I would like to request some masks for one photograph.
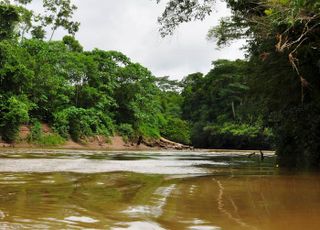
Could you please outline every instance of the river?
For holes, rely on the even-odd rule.
[[[263,229],[267,230],[300,229],[320,229],[320,173],[295,172],[277,169],[274,155],[266,155],[262,162],[259,155],[248,158],[247,153],[238,152],[111,152],[75,150],[0,150],[0,229],[133,229],[144,230],[161,229],[220,230]]]

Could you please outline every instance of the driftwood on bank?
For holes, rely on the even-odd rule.
[[[192,146],[184,145],[183,144],[174,142],[169,140],[162,137],[161,138],[157,140],[149,141],[143,140],[143,143],[148,146],[151,147],[159,147],[164,149],[168,149],[185,150],[192,150],[193,148]]]
[[[263,161],[265,157],[263,152],[261,151],[263,150],[259,150],[260,154],[260,160]],[[250,158],[256,155],[256,153],[254,152],[252,153],[247,155],[248,158]]]

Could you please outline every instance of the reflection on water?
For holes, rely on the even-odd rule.
[[[316,173],[303,173],[282,172],[274,167],[274,156],[267,156],[262,163],[258,157],[251,158],[239,153],[207,153],[203,152],[129,153],[83,151],[34,151],[12,150],[0,152],[0,229],[174,229],[208,230],[227,229],[319,229],[320,223],[318,216],[320,212],[320,175]]]

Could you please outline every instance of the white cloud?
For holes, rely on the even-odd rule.
[[[118,50],[130,57],[132,61],[138,62],[147,67],[157,76],[162,76],[166,75],[176,79],[180,79],[189,73],[198,72],[208,72],[211,66],[211,61],[221,58],[230,59],[243,58],[243,52],[239,50],[244,42],[238,42],[227,48],[218,51],[214,42],[210,42],[206,40],[206,36],[208,29],[218,23],[219,18],[226,16],[230,13],[222,3],[217,3],[216,7],[217,11],[201,22],[193,22],[181,25],[173,36],[162,39],[158,31],[159,26],[157,20],[164,8],[164,3],[157,5],[154,0],[74,0],[74,3],[79,7],[74,18],[82,23],[80,29],[76,37],[87,50],[95,48],[107,50]],[[58,40],[64,34],[60,31],[53,37]]]

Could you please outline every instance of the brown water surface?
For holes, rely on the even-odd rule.
[[[128,153],[89,151],[17,150],[5,151],[1,150],[0,155],[0,229],[148,229],[191,229],[207,230],[220,229],[263,229],[267,230],[304,229],[320,229],[320,174],[282,171],[275,167],[275,158],[269,155],[262,163],[258,157],[249,158],[245,155],[236,152],[220,153],[190,152]]]

